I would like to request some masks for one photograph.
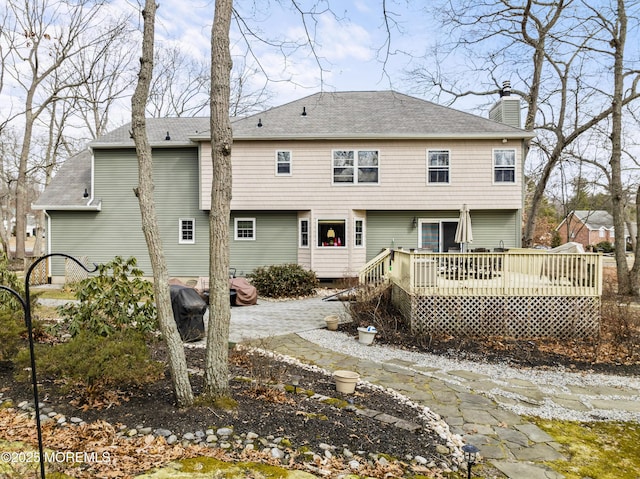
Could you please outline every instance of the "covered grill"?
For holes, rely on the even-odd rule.
[[[196,341],[201,339],[205,336],[204,317],[207,308],[207,304],[198,293],[195,289],[185,286],[172,284],[170,287],[170,292],[173,314],[181,337],[183,341],[188,342]]]

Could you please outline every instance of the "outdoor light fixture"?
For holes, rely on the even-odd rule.
[[[412,222],[412,227],[415,228],[416,228],[418,224],[417,217],[413,217]]]
[[[467,444],[462,447],[463,454],[467,462],[468,479],[471,479],[472,469],[473,465],[475,465],[477,461],[477,458],[479,450],[477,447],[471,444]]]
[[[291,376],[291,383],[294,387],[294,394],[297,394],[297,387],[299,386],[301,378],[301,376],[296,375],[292,375],[294,376]]]

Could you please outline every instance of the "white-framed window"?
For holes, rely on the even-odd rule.
[[[606,234],[605,236],[605,228],[603,227],[602,226],[599,230],[599,238],[605,238]]]
[[[309,248],[309,219],[304,218],[299,220],[299,248]]]
[[[450,152],[447,150],[429,150],[427,153],[428,175],[428,183],[433,184],[448,184],[450,181]]]
[[[364,247],[364,220],[360,218],[356,218],[354,221],[354,247]]]
[[[317,221],[317,247],[346,247],[346,220],[342,219],[321,219]]]
[[[493,158],[494,180],[495,183],[516,183],[515,166],[515,159],[516,153],[515,149],[495,149],[493,152]]]
[[[179,218],[179,244],[195,244],[195,218]]]
[[[234,236],[235,240],[256,240],[256,222],[255,218],[234,218]]]
[[[332,157],[332,165],[333,171],[332,176],[333,184],[345,185],[366,184],[379,184],[379,150],[333,150]]]
[[[292,152],[288,150],[280,150],[276,152],[276,157],[275,172],[276,176],[292,176]]]

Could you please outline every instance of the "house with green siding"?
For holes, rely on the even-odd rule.
[[[230,263],[238,275],[246,275],[259,266],[294,262],[316,272],[319,278],[352,277],[384,248],[424,249],[439,252],[457,248],[455,233],[461,207],[465,204],[470,210],[474,238],[470,248],[520,247],[523,198],[523,163],[530,134],[520,128],[520,101],[505,91],[485,118],[391,91],[319,93],[233,121],[233,192],[230,227]],[[150,277],[151,267],[142,230],[137,196],[137,160],[129,125],[125,125],[91,142],[86,150],[67,161],[32,207],[47,212],[47,252],[66,253],[92,263],[107,262],[117,256],[136,256],[139,265]],[[169,272],[174,277],[191,278],[208,275],[208,227],[212,173],[209,118],[151,118],[147,126],[153,153],[154,195]],[[51,282],[63,282],[68,274],[66,261],[53,259],[50,265]]]

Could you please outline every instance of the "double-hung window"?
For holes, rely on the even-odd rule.
[[[493,153],[494,159],[494,183],[515,183],[515,155],[516,153],[514,149],[495,149]]]
[[[428,150],[428,183],[440,183],[447,184],[450,180],[450,154],[448,150]]]
[[[379,184],[379,150],[333,150],[333,184]]]
[[[179,218],[179,236],[178,240],[179,244],[195,244],[195,218]]]
[[[304,218],[299,220],[299,248],[309,248],[309,219]]]
[[[283,150],[276,152],[276,176],[290,176],[292,173],[292,158],[291,151]]]
[[[234,223],[234,228],[235,232],[234,236],[235,240],[256,240],[256,223],[255,218],[235,218]]]
[[[354,222],[354,247],[364,247],[364,220],[360,218],[356,218]]]

